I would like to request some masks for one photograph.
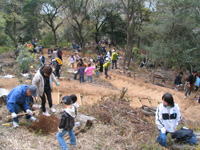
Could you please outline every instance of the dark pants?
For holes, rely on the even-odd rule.
[[[78,73],[79,72],[75,73],[74,78],[74,80],[77,80],[77,77]]]
[[[46,105],[46,98],[47,95],[47,99],[49,104],[50,109],[52,106],[52,100],[51,93],[51,89],[49,88],[50,89],[45,89],[43,95],[44,96],[40,96],[42,100],[42,111],[45,112],[46,112],[45,103]],[[45,97],[45,93],[46,95]]]
[[[82,82],[84,82],[84,75],[79,75],[80,84]]]
[[[117,68],[117,60],[112,60],[112,69],[114,69],[114,65],[116,70]]]
[[[59,65],[58,64],[55,68],[55,76],[59,78],[60,76],[59,71],[61,66]]]
[[[185,96],[187,96],[187,94],[191,95],[191,92],[193,88],[194,84],[190,85],[190,87],[187,87],[186,90]],[[188,84],[189,84],[189,83],[188,82]]]
[[[20,110],[24,110],[22,111],[26,112],[24,109],[23,105],[21,104],[16,104],[14,105],[15,113],[18,114]],[[13,119],[13,121],[18,123],[18,117],[17,117]],[[30,119],[31,116],[30,115],[26,115],[26,119]]]

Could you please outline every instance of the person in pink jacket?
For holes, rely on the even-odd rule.
[[[91,80],[91,84],[93,81],[92,75],[94,68],[95,70],[95,66],[93,67],[91,67],[91,63],[88,63],[88,67],[86,68],[85,72],[87,76],[87,82],[89,82],[89,77]]]

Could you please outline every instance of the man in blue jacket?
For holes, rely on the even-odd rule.
[[[32,96],[36,97],[37,95],[37,90],[36,86],[32,85],[31,86],[25,85],[19,85],[12,89],[12,91],[8,94],[7,99],[7,107],[12,116],[13,120],[13,127],[18,127],[18,118],[17,114],[18,114],[20,109],[24,110],[24,111],[29,114],[26,117],[26,119],[29,119],[30,121],[34,121],[37,119],[31,115],[33,115],[33,113],[30,109],[28,105],[29,103],[30,97]]]

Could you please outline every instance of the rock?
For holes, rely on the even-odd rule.
[[[79,113],[77,116],[76,121],[79,122],[80,122],[81,126],[86,126],[88,123],[89,121],[90,125],[92,121],[92,123],[96,122],[96,118],[95,118],[91,116],[89,116]]]

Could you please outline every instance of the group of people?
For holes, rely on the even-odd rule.
[[[32,42],[27,43],[27,47],[29,51],[30,52],[35,54],[40,52],[43,53],[43,46],[38,44],[38,40],[36,38],[36,42],[35,40],[30,41]]]
[[[200,76],[198,72],[196,71],[194,71],[187,77],[184,89],[185,90],[185,94],[184,98],[186,99],[188,95],[191,97],[191,94],[194,89],[196,92],[195,96],[194,97],[196,100],[196,94],[197,96],[199,89],[198,91],[200,84]],[[177,75],[174,82],[175,86],[175,90],[177,90],[178,92],[179,87],[183,86],[182,81],[183,72],[180,72],[179,75]],[[198,102],[200,103],[200,96]]]

